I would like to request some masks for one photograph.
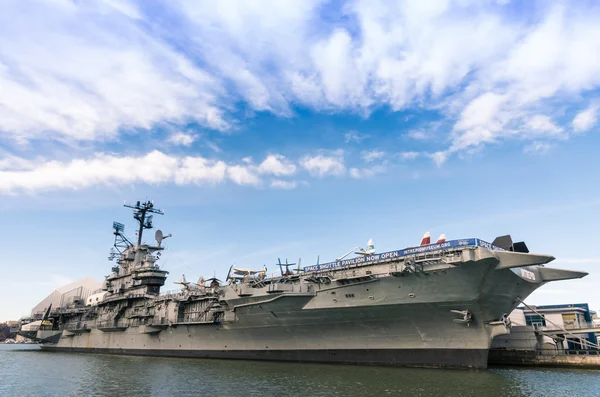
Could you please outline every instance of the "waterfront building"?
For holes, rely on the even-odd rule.
[[[19,331],[20,327],[20,321],[7,321],[6,324],[10,329],[11,334],[12,333],[15,333]]]
[[[579,303],[577,304],[568,304],[533,306],[529,305],[518,307],[509,316],[512,325],[510,334],[497,337],[492,343],[492,349],[537,351],[541,353],[571,352],[585,350],[592,352],[599,351],[598,341],[600,336],[600,322],[595,312],[590,309],[588,303]]]

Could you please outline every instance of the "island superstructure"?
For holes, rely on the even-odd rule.
[[[88,299],[85,305],[48,309],[43,320],[23,331],[39,340],[43,350],[162,356],[274,360],[366,364],[485,368],[492,337],[510,332],[509,313],[536,289],[548,282],[584,277],[587,273],[546,267],[554,258],[549,255],[531,254],[524,243],[513,243],[510,236],[498,237],[492,244],[476,238],[446,241],[444,236],[431,245],[427,234],[419,246],[377,254],[371,241],[366,249],[351,250],[357,257],[318,264],[292,270],[288,264],[282,265],[280,275],[268,277],[265,270],[230,268],[225,284],[214,278],[193,283],[180,280],[181,292],[160,294],[168,274],[158,263],[166,236],[158,229],[155,234],[156,243],[148,244],[143,241],[143,231],[153,227],[152,215],[163,213],[148,201],[129,205],[138,224],[137,242],[131,242],[124,233],[124,225],[113,223],[114,249],[110,258],[116,261],[99,292]]]

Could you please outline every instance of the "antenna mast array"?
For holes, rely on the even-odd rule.
[[[134,217],[139,223],[138,240],[137,244],[140,246],[142,242],[142,238],[143,230],[152,228],[152,219],[153,215],[148,214],[157,214],[162,215],[165,213],[161,210],[155,209],[152,201],[147,201],[143,203],[137,201],[136,205],[132,205],[124,204],[125,207],[131,208],[135,210]]]

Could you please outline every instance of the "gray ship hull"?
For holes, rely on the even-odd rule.
[[[371,306],[356,308],[312,310],[309,317],[300,315],[295,310],[301,311],[306,302],[306,297],[294,297],[288,296],[266,304],[259,311],[249,308],[244,316],[256,316],[251,325],[231,324],[173,325],[160,332],[148,334],[143,326],[130,327],[125,330],[108,332],[95,329],[86,332],[63,335],[58,344],[43,344],[42,349],[82,352],[182,357],[273,360],[303,362],[332,362],[354,364],[427,366],[440,366],[478,368],[486,368],[491,329],[483,324],[472,323],[468,326],[453,321],[456,317],[449,310],[457,305],[420,304],[403,307],[396,305],[381,305],[375,309]],[[260,319],[265,312],[273,319],[282,319],[278,325]],[[470,307],[476,316],[480,315],[475,306],[461,302],[461,307]]]
[[[182,293],[151,298],[117,293],[89,312],[104,315],[109,321],[80,313],[67,321],[57,342],[42,344],[43,350],[158,356],[267,360],[437,367],[486,368],[491,338],[511,330],[505,316],[545,281],[581,277],[584,273],[560,271],[542,273],[536,264],[547,263],[553,257],[507,252],[496,252],[487,248],[458,246],[455,250],[378,260],[367,266],[354,266],[302,275],[291,278],[260,280],[234,284],[209,290],[189,290]]]
[[[84,332],[66,332],[57,344],[44,344],[43,349],[69,351],[163,356],[279,360],[302,362],[332,362],[362,364],[486,368],[487,354],[493,335],[508,332],[504,323],[490,324],[488,320],[510,311],[517,305],[514,296],[528,296],[539,284],[524,281],[509,269],[490,272],[489,267],[480,262],[474,262],[470,265],[449,269],[426,276],[413,274],[380,277],[375,281],[328,289],[318,300],[316,294],[298,293],[285,293],[269,296],[267,301],[248,298],[235,309],[235,321],[216,324],[173,324],[149,333],[146,326],[131,326],[124,329],[99,330],[91,329]],[[457,322],[457,314],[451,310],[468,310],[473,317],[470,323]]]

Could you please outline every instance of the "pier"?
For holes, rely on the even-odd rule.
[[[494,339],[489,353],[488,364],[493,365],[510,365],[556,367],[600,368],[600,346],[597,341],[600,334],[600,322],[595,313],[589,309],[588,304],[573,304],[538,306],[525,305],[516,309],[510,316],[512,324],[511,333],[507,335],[502,335]]]

